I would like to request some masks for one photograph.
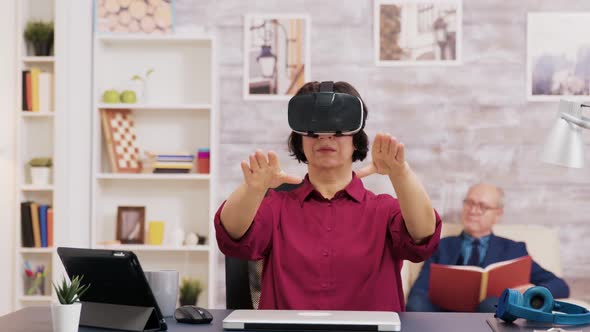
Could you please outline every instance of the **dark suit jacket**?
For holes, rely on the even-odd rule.
[[[462,238],[461,236],[454,236],[441,239],[437,250],[424,264],[419,275],[410,292],[410,296],[414,301],[418,298],[428,301],[428,293],[430,273],[430,263],[453,265],[457,264],[460,255]],[[509,260],[528,255],[525,243],[512,240],[496,236],[492,233],[488,248],[481,267],[485,267],[493,263]],[[555,298],[565,298],[569,296],[569,288],[563,279],[559,278],[552,273],[544,269],[533,260],[530,283],[539,286],[543,286],[549,289]]]

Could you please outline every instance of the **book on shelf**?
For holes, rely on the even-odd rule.
[[[34,240],[32,220],[31,211],[31,207],[30,209],[31,202],[21,202],[21,243],[22,247],[34,247],[35,245]]]
[[[160,174],[185,174],[190,173],[190,169],[184,169],[166,168],[154,168],[153,171],[153,173]]]
[[[47,210],[47,243],[48,247],[53,247],[53,222],[54,224],[53,217],[53,209],[54,208],[50,207]]]
[[[30,71],[26,70],[22,72],[22,109],[26,111],[31,111],[32,105],[30,93],[31,89],[31,82]]]
[[[32,97],[31,111],[36,112],[40,111],[39,110],[39,81],[38,81],[40,70],[39,68],[33,68],[35,67],[31,68],[31,99]]]
[[[32,202],[30,206],[31,212],[31,216],[34,240],[34,247],[38,248],[41,247],[41,242],[40,225],[39,221],[38,204],[34,202]]]
[[[499,297],[504,289],[516,287],[530,283],[530,277],[532,265],[532,259],[529,255],[518,258],[491,264],[485,268],[474,266],[431,264],[429,287],[429,297],[432,303],[446,310],[465,312],[474,312],[481,301],[490,296]]]
[[[193,168],[193,163],[191,162],[157,162],[153,164],[153,168],[160,169],[189,169],[189,170]]]
[[[194,156],[192,155],[157,155],[156,157],[156,161],[159,162],[193,162],[194,160]]]
[[[53,85],[52,80],[53,82],[52,74],[48,72],[40,72],[38,79],[38,98],[39,102],[38,109],[39,112],[48,113],[53,109]]]
[[[47,242],[48,237],[47,228],[48,230],[47,219],[47,215],[48,205],[39,205],[38,212],[39,214],[40,232],[41,247],[45,247],[44,248],[48,247],[48,240]]]

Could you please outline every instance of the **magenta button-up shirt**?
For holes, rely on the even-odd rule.
[[[215,217],[216,236],[220,250],[226,255],[251,260],[264,259],[259,309],[356,310],[403,311],[405,306],[400,273],[403,260],[422,261],[428,258],[437,248],[440,238],[441,224],[440,217],[436,213],[436,232],[420,244],[415,244],[405,226],[398,201],[387,194],[377,195],[365,189],[362,182],[354,175],[350,184],[330,200],[323,198],[306,178],[303,185],[289,192],[277,192],[271,189],[264,199],[247,233],[237,241],[229,237],[221,222],[220,215],[223,205],[218,210]]]

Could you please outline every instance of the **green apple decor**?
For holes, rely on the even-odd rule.
[[[124,103],[136,103],[137,101],[136,95],[135,91],[130,90],[126,90],[122,92],[121,97],[121,101]]]
[[[112,90],[107,90],[103,93],[102,100],[105,103],[120,103],[121,101],[120,96],[118,91],[111,89]]]

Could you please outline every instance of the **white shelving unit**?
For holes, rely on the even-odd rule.
[[[172,269],[180,272],[181,277],[194,277],[204,282],[205,288],[198,301],[199,306],[215,308],[217,253],[213,225],[215,188],[213,179],[217,155],[217,142],[216,133],[217,123],[216,102],[215,41],[212,35],[99,35],[95,33],[93,56],[93,89],[94,93],[93,120],[91,247],[99,249],[118,250],[131,250],[137,254],[144,270],[161,270]],[[198,148],[209,148],[211,152],[210,161],[211,174],[190,174],[116,173],[111,170],[100,118],[100,109],[132,109],[138,143],[142,156],[145,150],[160,153],[187,151],[196,155]],[[133,244],[109,245],[116,238],[117,206],[145,206],[146,241],[149,221],[165,221],[164,245]],[[148,99],[138,94],[137,104],[110,104],[102,102],[103,91],[111,89],[122,90],[135,88],[130,77],[143,74],[149,69],[155,69],[149,79]],[[193,232],[207,237],[205,244],[190,246],[171,244],[171,235],[174,229],[181,229],[184,233]]]
[[[57,209],[54,203],[55,192],[57,187],[53,182],[48,185],[32,185],[26,163],[33,157],[52,157],[54,162],[53,172],[59,161],[55,160],[55,125],[57,108],[54,112],[55,104],[49,112],[38,112],[24,111],[22,99],[23,90],[22,85],[22,71],[35,67],[44,72],[52,73],[54,82],[58,60],[56,56],[35,56],[30,54],[23,37],[25,26],[29,20],[54,21],[56,4],[54,0],[26,0],[17,2],[17,43],[16,47],[18,64],[16,84],[17,98],[17,107],[14,111],[20,115],[16,117],[16,173],[17,178],[15,192],[16,192],[15,249],[13,287],[13,310],[32,305],[46,304],[52,301],[51,282],[62,272],[54,248],[37,248],[23,247],[21,236],[21,203],[28,201],[51,205],[54,211],[54,223],[60,222],[55,218]],[[24,267],[27,260],[34,270],[36,266],[45,265],[46,275],[43,285],[43,294],[26,295],[26,289]],[[57,88],[54,83],[53,99]],[[59,33],[55,29],[55,37]]]
[[[110,109],[131,108],[134,110],[159,110],[163,111],[176,110],[209,111],[211,110],[211,104],[165,104],[141,104],[143,103],[135,104],[123,104],[125,103],[111,104],[101,103],[96,106],[100,109]]]
[[[104,173],[96,174],[96,178],[100,180],[162,180],[166,181],[171,180],[202,180],[206,181],[210,180],[211,176],[210,174],[160,174],[142,173],[136,174]]]

